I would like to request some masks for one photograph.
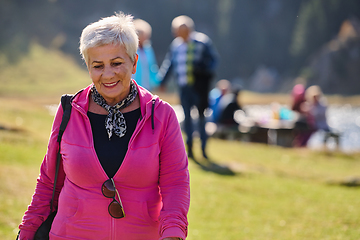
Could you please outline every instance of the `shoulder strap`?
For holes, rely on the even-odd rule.
[[[63,94],[61,98],[61,103],[63,110],[62,122],[61,122],[58,136],[57,141],[59,144],[59,150],[57,156],[56,170],[55,173],[54,184],[52,198],[50,203],[50,207],[52,213],[53,211],[53,205],[57,180],[58,176],[58,173],[60,165],[61,158],[60,149],[60,145],[62,137],[67,125],[70,118],[72,106],[71,105],[71,99],[74,95]]]
[[[59,133],[57,141],[60,143],[61,141],[61,139],[71,115],[71,99],[73,96],[74,95],[63,94],[61,98],[61,104],[64,112],[63,113],[62,121],[60,126]]]

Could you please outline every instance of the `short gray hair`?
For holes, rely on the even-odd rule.
[[[87,64],[88,58],[87,52],[89,48],[101,46],[109,44],[119,44],[124,46],[129,57],[134,62],[138,46],[138,38],[133,21],[133,15],[125,15],[122,11],[112,16],[100,19],[99,21],[92,23],[83,29],[80,39],[80,47],[79,47],[82,58],[84,59]]]

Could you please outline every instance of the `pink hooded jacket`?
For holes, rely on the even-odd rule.
[[[50,234],[50,239],[106,239],[143,240],[162,239],[168,237],[180,237],[185,239],[187,235],[187,216],[190,199],[188,161],[179,125],[174,111],[171,106],[138,85],[141,110],[141,116],[129,143],[128,150],[121,166],[113,178],[124,208],[125,217],[117,220],[108,214],[108,206],[112,200],[103,196],[101,186],[108,178],[97,157],[94,147],[92,132],[89,119],[87,115],[89,99],[91,85],[73,97],[71,117],[63,136],[61,144],[62,163],[60,169],[54,205],[58,207],[58,212],[54,220]],[[20,225],[20,239],[33,239],[36,230],[49,214],[56,164],[56,156],[58,149],[57,137],[63,112],[61,105],[55,116],[47,152],[44,158],[31,204],[26,212]]]

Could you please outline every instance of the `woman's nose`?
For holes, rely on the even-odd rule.
[[[115,74],[114,68],[113,70],[109,65],[109,67],[105,67],[102,75],[103,78],[112,78]]]

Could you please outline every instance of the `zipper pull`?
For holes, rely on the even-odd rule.
[[[151,117],[152,131],[153,135],[154,133],[154,126],[155,128],[154,123],[154,113],[155,103],[155,99],[152,99],[152,108]]]

